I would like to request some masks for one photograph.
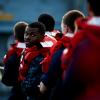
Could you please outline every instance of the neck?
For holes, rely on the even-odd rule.
[[[32,48],[34,46],[38,47],[36,48],[38,49],[42,48],[42,45],[40,43],[36,43],[31,46],[26,48]]]

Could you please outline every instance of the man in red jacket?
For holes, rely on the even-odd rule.
[[[71,47],[70,51],[67,52],[65,61],[66,61],[67,66],[66,71],[66,75],[65,77],[63,86],[62,91],[62,99],[60,100],[100,100],[100,58],[99,60],[100,56],[100,12],[97,10],[100,9],[100,1],[98,0],[87,0],[88,1],[89,11],[89,15],[91,16],[85,19],[79,19],[77,22],[77,24],[80,29],[76,34],[72,41]],[[68,62],[69,59],[69,64]]]
[[[21,84],[21,88],[23,93],[28,97],[30,98],[28,99],[40,100],[40,92],[39,94],[38,88],[38,84],[39,84],[42,73],[42,67],[40,63],[44,58],[47,55],[45,51],[48,48],[42,47],[45,46],[40,43],[43,41],[45,33],[45,27],[42,23],[38,22],[34,22],[30,24],[26,27],[26,28],[24,36],[24,40],[25,40],[26,47],[22,54],[20,63],[19,72],[19,81]],[[41,99],[42,100],[42,97]]]
[[[11,96],[7,99],[10,100],[18,100],[20,98],[22,100],[26,100],[25,96],[21,93],[20,87],[18,83],[18,76],[19,68],[21,53],[24,48],[25,50],[26,45],[25,47],[24,39],[24,35],[25,29],[28,24],[25,22],[19,22],[17,23],[16,23],[13,29],[14,32],[15,42],[16,43],[12,44],[6,55],[5,55],[3,60],[4,64],[4,72],[2,80],[3,83],[8,86],[12,86],[13,87],[11,92]]]

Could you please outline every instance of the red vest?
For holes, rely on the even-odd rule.
[[[69,47],[70,42],[71,38],[69,37],[63,36],[61,40],[60,41],[56,41],[58,42],[52,46],[54,47],[50,48],[50,54],[41,62],[42,64],[42,69],[44,73],[48,72],[50,62],[51,62],[52,57],[57,50],[59,50],[63,45],[66,49],[66,47]]]
[[[33,59],[39,55],[40,54],[41,54],[45,57],[47,54],[48,53],[44,51],[48,50],[45,48],[41,48],[39,51],[36,46],[31,47],[33,48],[27,48],[23,51],[20,62],[19,73],[19,79],[20,81],[25,79],[26,74],[28,70],[30,64],[32,60]]]
[[[7,63],[6,62],[9,58],[11,56],[15,53],[16,53],[18,57],[20,56],[23,49],[24,48],[17,48],[17,45],[18,43],[15,44],[14,43],[8,51],[6,55],[4,56],[3,63]]]

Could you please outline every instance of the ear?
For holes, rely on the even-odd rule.
[[[67,26],[67,32],[72,33],[73,33],[71,29],[69,29],[71,28]]]
[[[91,4],[88,4],[88,8],[89,16],[94,16],[94,14],[92,9],[90,5]]]
[[[77,22],[74,23],[75,27],[74,33],[76,33],[78,30],[78,25],[75,23]]]

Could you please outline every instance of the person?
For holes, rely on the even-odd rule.
[[[39,18],[38,16],[38,21],[44,24],[46,28],[45,36],[44,40],[44,44],[50,49],[57,41],[54,37],[58,31],[54,29],[55,25],[55,21],[53,17],[54,16],[49,15],[51,14],[44,13],[42,14],[40,14]]]
[[[43,60],[45,61],[42,61],[43,67],[43,72],[47,73],[46,72],[48,71],[48,67],[50,60],[51,59],[53,54],[63,46],[64,46],[64,48],[70,47],[69,46],[70,42],[74,35],[74,33],[77,29],[77,26],[75,24],[75,20],[80,17],[84,17],[84,14],[81,12],[77,10],[70,10],[72,11],[68,11],[62,18],[61,26],[62,30],[62,34],[63,34],[62,38],[56,43],[54,44],[50,50],[50,54]],[[66,28],[63,26],[68,26]]]
[[[59,95],[60,87],[60,86],[62,82],[62,76],[61,61],[61,56],[64,49],[65,48],[67,47],[68,48],[70,41],[68,41],[69,39],[67,36],[65,39],[65,35],[64,37],[62,37],[61,41],[58,41],[57,44],[52,47],[51,50],[49,57],[46,57],[48,58],[44,60],[44,65],[46,62],[46,66],[42,66],[44,67],[44,71],[45,73],[41,80],[40,86],[40,90],[43,94],[46,90],[53,88],[53,92],[51,92],[51,97],[49,98],[53,98],[51,100],[59,99],[58,98],[57,94],[58,95]],[[75,29],[75,24],[74,24],[76,19],[84,16],[82,15],[84,14],[79,13],[81,12],[76,10],[72,10],[70,11],[66,14],[66,18],[64,15],[63,19],[65,23],[66,20],[66,25],[67,27],[66,28],[70,27],[69,28],[71,29],[66,32],[74,32],[76,28]],[[73,31],[73,27],[74,25],[74,29]],[[48,60],[48,64],[47,62]],[[58,88],[59,86],[59,90]],[[70,22],[71,21],[73,22]]]
[[[79,17],[85,17],[85,16],[81,11],[77,10],[72,10],[68,11],[62,18],[61,25],[62,32],[63,34],[68,35],[69,32],[69,34],[73,34],[74,31],[74,34],[77,30],[77,28],[74,21]],[[72,16],[73,15],[75,16]],[[73,25],[73,23],[74,23],[74,24]],[[66,33],[67,33],[67,34],[66,34]]]
[[[38,18],[38,21],[44,24],[46,28],[46,33],[44,34],[49,35],[54,37],[56,34],[56,32],[59,32],[53,28],[55,28],[55,20],[53,16],[49,14],[45,13],[41,14],[40,15]]]
[[[89,15],[87,18],[83,19],[81,19],[77,20],[77,24],[80,29],[76,34],[72,41],[72,47],[71,51],[67,53],[65,61],[66,60],[67,63],[67,58],[70,54],[70,60],[67,66],[66,71],[66,75],[64,79],[64,81],[62,87],[62,99],[65,100],[100,100],[100,75],[99,71],[100,67],[100,59],[99,61],[100,53],[100,33],[100,12],[97,10],[100,9],[100,1],[91,0],[87,0],[88,5],[88,9]],[[73,53],[70,53],[71,52]]]
[[[4,57],[3,61],[4,65],[4,73],[2,79],[2,83],[8,86],[12,86],[11,94],[9,98],[7,99],[10,100],[19,100],[17,99],[21,98],[21,100],[26,100],[24,96],[21,92],[20,87],[17,80],[18,78],[18,71],[20,62],[20,58],[22,50],[26,47],[24,41],[24,35],[25,29],[28,24],[25,22],[24,22],[20,21],[22,22],[17,22],[14,26],[13,28],[14,34],[13,34],[15,38],[15,43],[11,45],[11,46],[7,53]]]
[[[40,62],[43,60],[46,55],[47,55],[45,51],[47,49],[40,43],[43,41],[45,33],[45,27],[42,23],[38,22],[34,22],[30,24],[26,27],[26,28],[24,36],[24,40],[25,40],[26,47],[22,54],[20,62],[19,73],[19,77],[18,79],[21,85],[21,89],[24,94],[29,98],[29,100],[33,99],[36,100],[40,100],[40,96],[41,96],[38,90],[38,85],[40,81],[40,78],[42,74],[42,70]]]

